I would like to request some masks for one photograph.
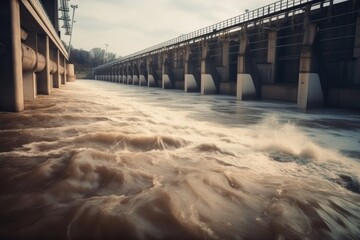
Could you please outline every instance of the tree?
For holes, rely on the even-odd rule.
[[[99,48],[94,48],[89,51],[88,51],[81,49],[71,48],[70,61],[72,63],[75,65],[75,71],[78,77],[80,78],[89,77],[91,74],[91,68],[98,66],[107,62],[108,62],[112,61],[116,59],[116,54],[111,52],[107,52],[103,49]]]
[[[112,61],[116,59],[116,54],[114,53],[110,53],[112,52],[106,54],[107,56],[106,55],[107,62],[108,62]]]
[[[90,50],[90,55],[92,59],[92,66],[97,66],[102,64],[105,63],[105,50],[100,48],[94,48]]]

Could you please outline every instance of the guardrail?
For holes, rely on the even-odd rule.
[[[269,16],[275,15],[286,11],[294,8],[301,7],[309,3],[328,2],[333,2],[333,0],[322,1],[320,0],[281,0],[259,8],[228,19],[217,23],[183,35],[144,49],[108,63],[95,67],[94,70],[113,65],[122,62],[140,55],[164,48],[194,39],[213,33],[221,31],[252,21]]]

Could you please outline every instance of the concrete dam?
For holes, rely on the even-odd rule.
[[[94,79],[120,83],[168,89],[182,89],[186,92],[201,92],[201,94],[223,94],[236,96],[239,100],[255,99],[276,100],[296,103],[299,108],[306,109],[316,107],[334,107],[360,109],[360,16],[359,12],[360,0],[341,1],[281,0],[260,8],[246,12],[240,15],[153,46],[108,63],[93,68]]]
[[[2,27],[0,34],[0,111],[14,111],[16,112],[24,110],[24,100],[34,100],[38,94],[50,95],[53,88],[59,88],[67,82],[75,80],[74,65],[68,62],[68,52],[60,38],[59,18],[58,14],[59,10],[59,4],[57,0],[48,1],[30,0],[8,0],[4,1],[0,1],[0,20]],[[67,4],[62,6],[64,12],[69,10],[64,8],[68,7]]]

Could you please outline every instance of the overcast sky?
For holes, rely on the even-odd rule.
[[[97,47],[105,49],[105,44],[108,44],[108,51],[116,53],[119,56],[125,56],[132,53],[182,35],[244,13],[246,9],[252,10],[274,2],[275,0],[205,0],[93,0],[70,0],[69,4],[76,4],[80,7],[75,11],[75,20],[72,41],[72,45],[76,48],[80,48],[87,50]],[[62,35],[63,40],[68,44],[69,40],[68,36]]]

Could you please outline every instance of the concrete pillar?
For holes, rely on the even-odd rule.
[[[145,67],[146,63],[144,63],[144,60],[140,60],[142,61],[139,61],[139,85],[142,86],[147,86],[147,77],[146,79],[147,75],[146,66]]]
[[[162,57],[162,87],[163,89],[167,89],[172,88],[172,86],[169,72],[170,70],[168,55],[167,54],[163,54]]]
[[[133,85],[139,85],[139,79],[138,70],[139,72],[138,68],[138,64],[137,62],[133,62],[132,66],[133,72]]]
[[[189,74],[193,71],[191,71],[191,66],[189,65],[190,63],[191,50],[190,46],[187,46],[185,50],[184,59],[183,57],[184,65],[184,72],[185,74]]]
[[[119,78],[118,76],[119,80],[119,83],[122,83],[122,69],[121,65],[119,65],[118,72]]]
[[[150,57],[146,59],[146,67],[148,74],[148,87],[156,87],[156,82],[154,78],[153,71],[152,60]]]
[[[125,62],[122,66],[122,75],[123,73],[122,78],[123,84],[127,84],[127,72],[126,65]]]
[[[222,43],[222,64],[224,68],[224,73],[223,80],[225,81],[229,81],[229,67],[230,69],[229,60],[229,54],[230,42],[228,40],[224,40]]]
[[[56,88],[60,88],[61,83],[60,68],[60,54],[58,49],[54,49],[54,60],[57,67],[57,71],[53,74],[53,87]]]
[[[22,44],[22,51],[23,57],[22,61],[23,79],[23,85],[24,99],[27,100],[34,100],[36,97],[37,92],[36,77],[36,73],[41,71],[44,69],[45,65],[45,57],[38,53],[28,45]]]
[[[269,79],[269,83],[275,83],[276,64],[276,55],[277,47],[276,49],[277,39],[277,31],[273,30],[270,30],[268,34],[268,42],[267,61],[270,65]]]
[[[179,68],[179,61],[178,63],[179,59],[179,57],[180,53],[179,55],[178,49],[174,49],[173,51],[173,55],[172,68],[175,69]]]
[[[67,81],[69,82],[73,82],[77,79],[76,78],[74,67],[74,64],[69,64],[71,63],[67,64]]]
[[[154,73],[154,78],[156,82],[157,86],[162,88],[162,72],[163,60],[162,53],[158,53],[157,56],[157,68]],[[161,70],[161,72],[158,77],[158,79],[155,79],[157,74],[157,73],[155,72],[159,70]]]
[[[27,100],[33,100],[36,98],[37,92],[37,88],[36,79],[37,77],[35,72],[39,60],[37,54],[38,56],[38,51],[37,34],[35,33],[29,33],[26,38],[23,42],[34,50],[35,54],[36,62],[34,68],[29,71],[24,71],[24,68],[23,71],[23,85],[24,99]]]
[[[146,77],[144,74],[141,74],[139,80],[139,86],[147,86],[147,82]]]
[[[109,81],[111,82],[115,82],[115,72],[114,67],[109,67],[109,71],[108,69],[109,73]]]
[[[197,91],[199,87],[196,81],[194,74],[193,75],[192,68],[190,58],[191,54],[191,50],[190,46],[187,46],[185,50],[184,63],[184,75],[185,73],[184,80],[184,91],[187,92],[193,92]]]
[[[125,81],[126,81],[124,77],[125,76],[124,73],[124,69],[122,64],[121,66],[120,69],[121,67],[120,73],[121,71],[120,75],[121,73],[120,80],[121,78],[120,83],[125,83]]]
[[[38,88],[37,91],[39,94],[43,94],[47,95],[51,94],[52,86],[50,72],[51,64],[50,59],[49,38],[47,35],[38,35],[38,42],[39,46],[38,47],[39,51],[45,58],[45,68],[38,74],[37,85]]]
[[[22,75],[21,29],[20,26],[20,8],[18,0],[7,0],[3,1],[0,1],[0,20],[1,24],[0,39],[0,111],[20,111],[24,110],[23,84]]]
[[[62,84],[65,85],[67,81],[67,66],[66,68],[67,64],[67,61],[65,57],[63,57],[63,64],[64,72],[62,78]]]
[[[238,65],[237,70],[238,68],[237,79],[237,85],[236,98],[239,100],[243,100],[249,98],[255,98],[256,96],[256,91],[254,82],[252,76],[248,71],[247,73],[246,65],[246,61],[247,61],[249,57],[247,56],[248,52],[248,41],[247,37],[245,33],[242,33],[240,38],[240,42],[238,60]]]
[[[133,82],[132,80],[133,84],[134,85],[139,85],[139,79],[137,75],[133,75],[132,79],[133,77]]]
[[[207,67],[208,69],[207,62],[209,50],[209,47],[207,42],[202,42],[201,49],[201,93],[202,95],[207,94],[212,94],[217,92],[217,89],[213,78],[211,74],[207,72]]]
[[[113,79],[115,83],[118,83],[118,70],[117,66],[114,66],[113,69]]]
[[[303,44],[300,57],[300,66],[298,86],[298,95],[297,104],[298,108],[307,109],[313,107],[318,107],[322,106],[324,101],[323,96],[320,79],[316,68],[317,60],[315,57],[314,52],[313,46],[318,30],[316,24],[311,23],[307,25],[304,33]]]
[[[126,66],[127,70],[126,68],[127,72],[126,72],[127,74],[127,84],[132,84],[132,71],[130,63],[127,63]]]

